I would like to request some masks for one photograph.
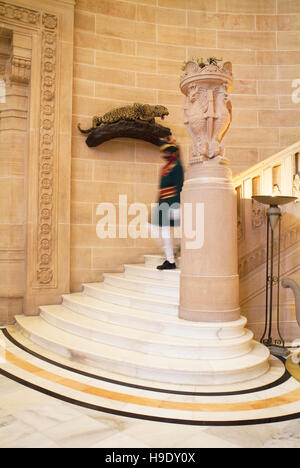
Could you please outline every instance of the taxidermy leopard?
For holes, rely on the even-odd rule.
[[[121,121],[133,121],[138,120],[148,122],[155,125],[155,118],[158,117],[162,119],[170,113],[167,108],[161,105],[154,105],[135,103],[131,106],[126,106],[114,109],[111,111],[106,113],[102,116],[95,116],[92,121],[93,125],[90,129],[86,130],[82,130],[79,123],[78,126],[79,130],[84,133],[88,133],[103,124],[112,124]]]

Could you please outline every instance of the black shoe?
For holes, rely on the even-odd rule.
[[[160,270],[167,270],[176,269],[176,264],[174,263],[170,263],[170,262],[166,260],[162,265],[157,266],[157,269]]]

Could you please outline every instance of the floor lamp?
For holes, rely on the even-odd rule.
[[[274,353],[285,355],[285,342],[280,332],[280,306],[279,302],[280,298],[280,252],[281,230],[281,221],[282,213],[280,205],[284,205],[297,200],[297,197],[285,196],[258,196],[251,196],[256,201],[265,205],[269,205],[267,212],[267,247],[266,270],[266,293],[265,316],[265,326],[263,335],[260,341],[267,346],[271,348]],[[274,339],[272,335],[273,321],[273,300],[274,286],[277,285],[277,313],[276,322],[278,338]],[[278,263],[277,276],[274,271],[274,232],[277,225],[278,225]]]

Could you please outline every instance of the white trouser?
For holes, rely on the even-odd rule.
[[[169,225],[160,227],[156,225],[151,225],[151,232],[154,236],[154,237],[159,239],[162,245],[166,259],[171,263],[174,263],[174,257],[173,238],[171,232],[171,228]],[[176,221],[180,219],[180,208],[176,209],[170,209],[170,219]]]

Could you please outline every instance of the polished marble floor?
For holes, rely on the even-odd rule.
[[[26,447],[35,448],[81,447],[124,448],[195,448],[213,447],[223,448],[245,448],[274,447],[300,448],[300,383],[288,373],[280,360],[273,358],[270,374],[262,377],[251,384],[241,384],[233,386],[212,387],[170,386],[138,379],[127,379],[76,363],[45,350],[42,346],[34,344],[14,327],[0,331],[0,448]]]

